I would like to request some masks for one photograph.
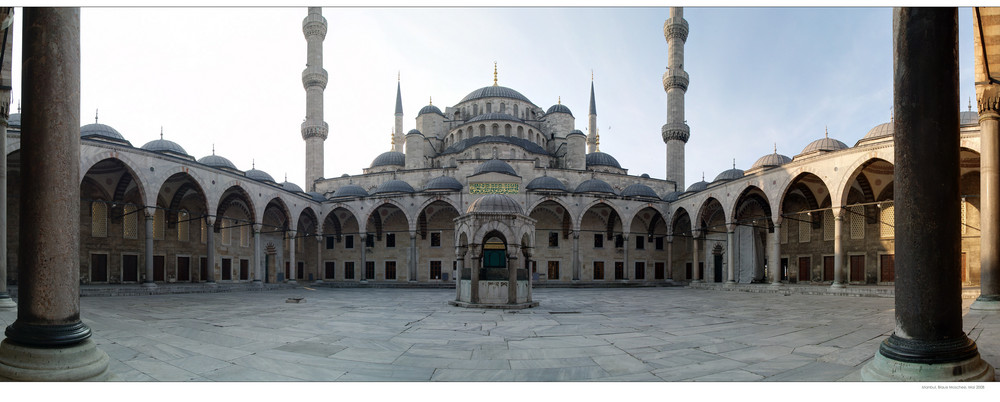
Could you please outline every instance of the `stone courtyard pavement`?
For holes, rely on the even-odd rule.
[[[728,292],[680,288],[593,289],[535,289],[539,308],[517,311],[466,309],[447,305],[455,291],[442,289],[339,289],[303,288],[258,292],[81,298],[83,321],[94,330],[93,338],[111,358],[110,368],[120,381],[738,381],[857,381],[859,371],[893,329],[893,298]],[[990,364],[1000,364],[1000,316],[967,311],[972,300],[965,300],[965,328]],[[17,317],[14,311],[0,312],[0,325],[7,326]],[[285,303],[292,297],[305,297],[304,303]]]

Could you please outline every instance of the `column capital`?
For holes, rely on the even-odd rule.
[[[155,207],[146,206],[145,208],[144,206],[144,211],[146,219],[153,219],[155,215],[157,208]]]
[[[468,247],[462,246],[456,246],[455,249],[455,257],[458,259],[463,259],[468,251]]]
[[[417,236],[417,232],[415,231],[409,231],[409,236],[411,240],[415,239]]]
[[[579,239],[580,235],[580,230],[573,230],[572,229],[571,234],[574,239]]]
[[[318,242],[322,242],[324,236],[320,234],[316,234],[315,237]]]
[[[255,234],[259,234],[261,230],[263,225],[259,223],[254,223],[252,226],[252,228]]]
[[[216,221],[216,217],[212,215],[206,215],[205,218],[208,225],[210,226],[214,225]]]
[[[987,120],[995,120],[1000,119],[1000,85],[994,84],[988,84],[982,92],[982,95],[977,99],[977,103],[980,121]]]

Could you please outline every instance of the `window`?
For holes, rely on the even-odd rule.
[[[664,248],[664,244],[663,237],[656,237],[655,240],[655,249],[658,250],[663,250]]]
[[[865,206],[852,206],[848,208],[850,219],[850,239],[865,239]]]
[[[354,266],[354,262],[352,261],[346,261],[348,262],[344,262],[344,279],[351,279],[351,280],[355,279]]]
[[[177,240],[185,242],[189,241],[190,235],[190,214],[186,210],[182,210],[178,212],[177,232],[178,234]]]
[[[370,235],[366,235],[368,236],[365,236],[365,247],[369,248],[373,248],[374,246],[375,240],[375,236]]]
[[[430,261],[430,279],[435,280],[441,280],[441,261]]]
[[[635,236],[635,240],[636,250],[642,250],[644,249],[645,237],[643,236]]]
[[[645,277],[645,264],[646,263],[637,261],[636,263],[635,261],[635,272],[634,279],[639,280],[643,280]]]
[[[153,225],[154,239],[157,240],[161,240],[164,238],[165,228],[165,215],[163,209],[156,209],[154,213]]]
[[[441,245],[441,232],[432,232],[430,235],[430,239],[431,247],[440,247]]]
[[[129,204],[124,206],[123,211],[124,215],[123,220],[123,237],[126,239],[138,239],[138,216],[139,212],[137,207]]]
[[[665,264],[662,262],[655,262],[654,265],[654,279],[659,280],[664,280]]]
[[[346,249],[353,249],[354,247],[354,236],[352,235],[346,235],[344,239]]]
[[[622,235],[615,235],[615,247],[618,248],[623,248],[624,246],[624,239]]]
[[[558,280],[560,275],[559,270],[559,261],[548,261],[548,273],[547,280]]]
[[[207,242],[207,222],[203,219],[199,219],[200,223],[200,241],[203,245]]]
[[[829,241],[834,240],[835,228],[834,216],[832,210],[827,210],[823,212],[823,233],[824,241]]]
[[[810,242],[811,234],[811,215],[807,214],[799,214],[798,228],[799,232],[798,237],[798,241],[801,243],[806,243]]]
[[[549,232],[548,239],[548,246],[551,248],[555,248],[559,246],[559,236],[558,232]]]
[[[597,233],[598,234],[594,234],[594,248],[603,248],[604,238],[603,234]]]
[[[604,261],[595,261],[593,267],[593,280],[604,280]]]
[[[333,261],[326,261],[325,264],[325,278],[328,279],[334,279],[335,277],[335,262]]]
[[[385,280],[396,280],[396,261],[385,261],[384,266]]]
[[[395,234],[393,233],[389,233],[387,234],[386,235],[386,247],[389,248],[394,248],[396,245],[396,241]]]
[[[334,249],[335,242],[336,238],[333,236],[328,236],[325,238],[326,242],[326,249]]]
[[[375,262],[373,261],[366,261],[365,272],[365,279],[369,279],[374,280],[375,276]]]
[[[891,201],[887,203],[883,203],[880,213],[880,237],[885,238],[890,238],[894,237],[894,205]],[[963,219],[962,231],[964,234],[965,228],[964,222],[965,220],[965,204],[963,201],[962,205]]]
[[[107,204],[101,201],[92,202],[91,221],[92,237],[107,237],[108,219]]]

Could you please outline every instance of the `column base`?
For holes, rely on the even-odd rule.
[[[974,301],[970,307],[971,310],[990,311],[1000,311],[1000,296],[996,295],[987,295],[979,297]]]
[[[773,282],[768,286],[773,287],[780,287],[784,286],[784,284],[780,282]]]
[[[214,287],[217,286],[217,283],[214,281],[209,281],[204,283],[208,286]]]
[[[11,297],[6,293],[2,293],[4,294],[0,294],[0,310],[7,310],[16,309],[17,305]]]
[[[931,364],[903,362],[886,358],[879,350],[872,360],[861,369],[861,381],[915,381],[919,382],[964,381],[994,381],[995,376],[994,369],[977,354],[975,357],[956,362]]]
[[[285,282],[288,284],[297,284],[296,280],[289,280]]]
[[[692,282],[690,283],[704,283],[704,280],[700,279],[695,279],[690,281]]]
[[[143,282],[141,285],[141,287],[148,288],[155,288],[158,286],[153,282]]]
[[[831,289],[845,289],[846,287],[846,285],[842,283],[836,283],[836,282],[831,284]]]
[[[736,282],[732,280],[728,280],[730,281],[726,281],[723,286],[726,287],[734,287],[736,286]]]
[[[261,287],[263,286],[263,282],[261,280],[257,279],[256,279],[252,281],[252,285],[256,287]]]
[[[108,371],[109,357],[105,352],[97,348],[96,343],[89,339],[70,347],[47,348],[23,346],[5,339],[0,344],[0,379],[16,381],[39,381],[54,382],[77,381],[106,381],[115,379],[113,374]]]

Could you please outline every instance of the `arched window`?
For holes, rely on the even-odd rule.
[[[491,102],[487,102],[485,105],[486,109],[486,113],[491,113],[492,111],[492,104]]]
[[[481,137],[485,137],[486,135],[486,129],[485,125],[480,125],[479,128],[479,136]]]
[[[139,210],[137,206],[130,204],[126,204],[123,209],[123,238],[128,239],[138,239],[138,220]]]
[[[517,134],[518,138],[524,139],[524,130],[522,126],[518,126],[517,129]],[[516,105],[515,106],[516,108]]]
[[[512,127],[510,124],[506,124],[508,125],[505,125],[505,131],[504,135],[507,137],[510,137],[512,133]]]
[[[473,110],[472,114],[474,115],[478,115],[478,104],[475,104],[474,103],[472,111]]]
[[[492,128],[492,133],[490,133],[494,136],[498,136],[499,134],[499,128],[498,124],[493,124],[491,128]]]
[[[93,201],[91,208],[91,225],[92,237],[107,237],[108,221],[107,204],[102,201]]]
[[[519,113],[518,109],[518,105],[517,104],[513,104],[513,115],[516,117],[518,117],[518,113]]]
[[[505,108],[506,106],[504,102],[500,103],[500,107],[499,112],[501,113],[505,113]]]
[[[185,242],[189,241],[190,233],[190,227],[189,214],[187,210],[182,210],[178,212],[178,220],[177,224],[178,236],[177,240]]]

